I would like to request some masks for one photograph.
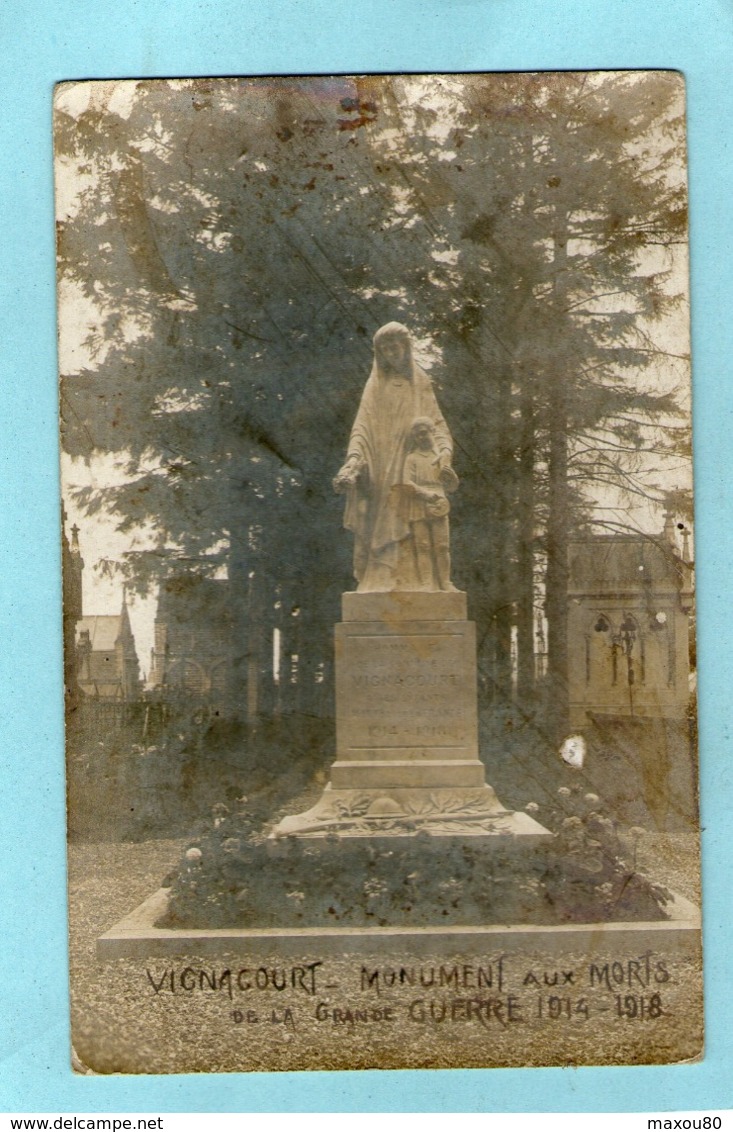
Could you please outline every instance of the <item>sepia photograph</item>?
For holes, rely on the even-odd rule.
[[[563,72],[82,81],[59,84],[54,102],[60,385],[64,661],[72,1038],[78,1074],[665,1064],[703,1057],[685,99],[684,78],[675,71]]]

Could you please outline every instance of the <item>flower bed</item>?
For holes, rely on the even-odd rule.
[[[360,840],[331,836],[325,839],[268,839],[267,828],[258,827],[246,810],[231,815],[223,805],[215,807],[211,827],[187,849],[179,866],[166,882],[172,888],[167,912],[159,927],[184,928],[410,927],[522,923],[554,925],[602,922],[663,920],[672,894],[636,869],[636,842],[643,830],[624,831],[599,811],[597,796],[561,787],[555,804],[542,809],[531,802],[527,808],[555,835],[527,848],[512,838],[482,837],[464,838],[435,837],[424,831],[406,837]]]

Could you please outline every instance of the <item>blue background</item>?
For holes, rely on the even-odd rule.
[[[3,197],[0,287],[0,490],[3,496],[0,523],[0,720],[0,884],[0,1111],[433,1111],[658,1110],[732,1107],[730,912],[731,843],[726,821],[731,803],[730,729],[733,713],[731,586],[731,438],[733,431],[731,236],[732,232],[733,4],[727,0],[357,0],[104,0],[5,0],[0,13],[0,49],[4,72],[0,98],[0,192]],[[59,80],[88,78],[330,72],[671,68],[683,70],[687,80],[690,169],[702,786],[704,854],[707,1047],[703,1063],[675,1067],[315,1074],[74,1078],[69,1068],[66,935],[58,475],[51,123],[52,86]]]

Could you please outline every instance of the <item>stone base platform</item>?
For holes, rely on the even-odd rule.
[[[366,954],[372,956],[399,954],[485,956],[495,950],[525,954],[576,954],[614,956],[625,961],[648,950],[661,951],[666,955],[688,955],[699,961],[701,926],[699,909],[685,898],[677,894],[667,908],[669,919],[661,921],[614,922],[555,925],[501,924],[485,926],[348,928],[340,927],[189,929],[160,928],[155,925],[167,912],[170,889],[159,889],[97,940],[97,955],[100,960],[184,956],[225,956],[234,953],[264,957],[290,955],[301,956],[317,949],[318,955]]]
[[[437,837],[482,837],[493,835],[503,840],[521,836],[523,844],[529,846],[531,841],[549,836],[548,831],[525,813],[505,810],[489,785],[470,788],[391,788],[386,785],[378,789],[338,789],[329,783],[318,803],[306,812],[284,818],[273,830],[274,837],[294,836],[320,838],[335,834],[341,837],[410,837],[422,832]]]

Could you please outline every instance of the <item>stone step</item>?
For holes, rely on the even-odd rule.
[[[483,764],[478,760],[438,760],[422,761],[394,759],[389,761],[336,761],[331,768],[331,783],[334,789],[409,787],[427,788],[440,787],[452,788],[483,786],[485,781]]]

